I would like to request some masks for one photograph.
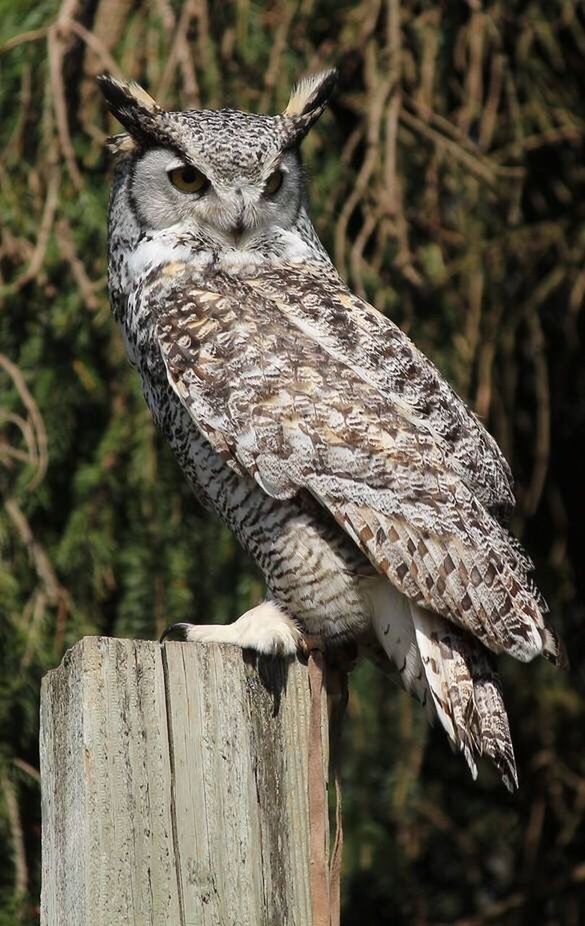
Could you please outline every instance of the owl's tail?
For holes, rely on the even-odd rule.
[[[477,777],[477,758],[485,754],[493,761],[506,787],[512,791],[518,784],[514,754],[506,712],[497,675],[491,666],[489,654],[477,640],[451,623],[413,603],[385,583],[377,588],[373,606],[373,623],[378,640],[399,671],[405,688],[426,705],[430,718],[438,717],[453,747],[463,753],[473,777]]]
[[[411,603],[411,612],[417,643],[430,693],[439,719],[454,746],[462,751],[475,779],[477,775],[476,758],[485,754],[494,762],[506,787],[512,791],[518,784],[514,753],[506,711],[497,674],[491,666],[489,654],[480,643],[438,616]]]

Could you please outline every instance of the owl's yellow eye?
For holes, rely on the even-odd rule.
[[[209,181],[205,175],[196,168],[190,165],[186,165],[169,171],[168,174],[170,181],[177,190],[186,193],[201,193],[208,187]]]
[[[284,174],[282,170],[278,169],[270,175],[266,183],[264,190],[265,195],[272,196],[281,188],[284,177]]]

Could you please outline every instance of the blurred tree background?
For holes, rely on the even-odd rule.
[[[306,72],[334,64],[341,70],[340,87],[331,108],[304,144],[317,228],[349,283],[405,328],[486,421],[509,458],[517,480],[518,511],[513,525],[536,560],[538,578],[574,666],[565,676],[544,664],[500,663],[519,765],[520,791],[509,796],[484,765],[475,784],[439,729],[428,731],[420,708],[365,665],[352,678],[344,771],[346,822],[343,924],[568,924],[585,923],[585,613],[583,450],[585,439],[584,293],[585,289],[585,13],[578,0],[445,3],[431,0],[286,0],[278,2],[175,0],[0,0],[1,51],[0,285],[0,925],[38,922],[40,820],[37,739],[40,678],[82,634],[156,637],[169,622],[188,619],[229,621],[263,596],[259,576],[221,525],[197,508],[172,457],[155,432],[111,317],[106,296],[105,238],[109,167],[102,142],[117,126],[107,117],[93,78],[103,69],[140,80],[167,108],[232,106],[273,113],[285,105],[291,84]]]

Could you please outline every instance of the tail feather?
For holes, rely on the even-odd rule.
[[[543,630],[543,656],[554,665],[566,671],[569,667],[569,661],[565,646],[553,628],[546,626]]]
[[[514,754],[507,716],[498,677],[491,668],[487,654],[480,654],[483,665],[478,665],[475,680],[475,699],[481,734],[481,752],[490,758],[498,770],[504,784],[512,793],[518,786],[518,780]]]
[[[423,665],[439,719],[455,745],[462,751],[474,778],[477,774],[476,758],[485,754],[494,762],[506,787],[512,791],[517,785],[517,776],[513,749],[507,716],[497,675],[490,666],[488,654],[478,642],[439,617],[412,604],[411,613]]]
[[[426,678],[439,720],[453,745],[463,753],[474,779],[478,776],[475,755],[478,751],[477,727],[473,702],[473,680],[455,642],[453,633],[434,615],[414,605],[410,609],[417,642]]]
[[[508,721],[498,678],[490,663],[489,655],[481,644],[467,633],[439,616],[411,602],[379,578],[376,585],[372,585],[373,625],[379,642],[400,671],[404,688],[428,706],[430,718],[437,716],[454,748],[462,752],[474,779],[477,775],[477,758],[487,755],[496,767],[505,786],[510,790],[517,788],[517,774]]]

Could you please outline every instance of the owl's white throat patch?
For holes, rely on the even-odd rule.
[[[193,249],[171,238],[167,239],[162,237],[149,238],[140,242],[128,260],[128,271],[129,283],[132,284],[139,278],[156,267],[175,261],[191,262],[195,255]]]
[[[271,260],[280,261],[284,260],[293,262],[305,260],[311,256],[308,246],[298,233],[281,229],[279,233],[277,245],[270,255],[253,247],[228,247],[220,252],[204,247],[191,246],[166,233],[147,238],[141,241],[128,259],[128,288],[130,289],[140,277],[158,267],[175,262],[185,262],[195,270],[203,270],[215,265],[218,269],[226,271],[236,271],[247,267],[270,263]]]

